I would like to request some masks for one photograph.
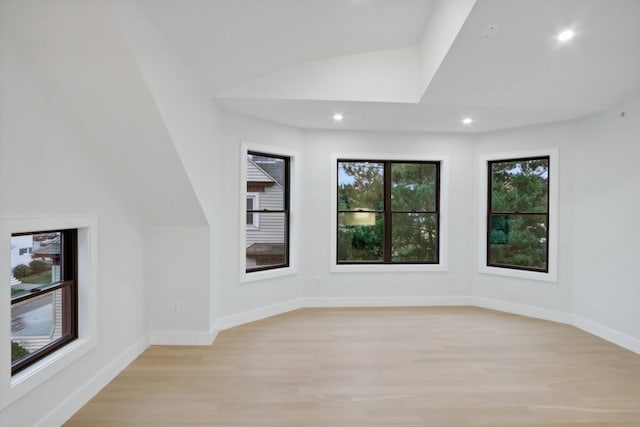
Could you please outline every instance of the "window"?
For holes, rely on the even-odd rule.
[[[290,161],[289,157],[259,152],[248,151],[246,159],[246,188],[247,194],[246,217],[246,239],[245,246],[246,272],[252,272],[280,268],[289,266],[290,193],[289,195]]]
[[[11,241],[11,276],[10,280],[11,300],[11,365],[13,375],[72,341],[78,337],[77,314],[77,230],[72,229],[12,234]],[[26,247],[30,249],[24,253],[21,249]]]
[[[550,156],[488,161],[487,250],[486,266],[543,272],[549,272],[549,188]]]
[[[247,212],[246,217],[246,224],[248,227],[259,228],[259,214],[252,211],[259,211],[259,204],[258,193],[248,193],[246,200],[246,208]]]
[[[426,161],[338,160],[337,165],[337,246],[336,255],[338,264],[438,264],[439,257],[440,162]]]

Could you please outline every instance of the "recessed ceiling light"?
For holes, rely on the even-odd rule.
[[[469,125],[473,123],[473,119],[469,117],[467,117],[463,119],[462,122],[465,125]]]
[[[333,120],[337,122],[341,122],[344,118],[344,117],[341,113],[337,113],[333,115]]]
[[[570,29],[568,29],[563,31],[558,34],[557,39],[560,42],[566,42],[572,39],[575,35],[574,31]]]

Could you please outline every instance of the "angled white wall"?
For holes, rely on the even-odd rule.
[[[220,265],[221,299],[220,316],[227,319],[220,326],[226,327],[240,321],[246,313],[259,311],[269,307],[274,307],[301,298],[302,294],[302,268],[300,262],[304,255],[301,244],[306,238],[307,223],[300,216],[300,210],[309,196],[302,177],[307,173],[308,161],[303,155],[305,150],[302,132],[297,129],[230,113],[222,112],[220,117],[222,135],[220,160],[215,163],[224,177],[223,197],[225,209],[220,210],[220,219],[225,226],[221,229],[220,239],[223,246],[220,252]],[[249,142],[274,152],[297,153],[294,166],[295,186],[292,196],[295,206],[292,221],[301,221],[299,229],[300,233],[292,235],[290,244],[297,249],[292,255],[291,261],[296,267],[294,274],[282,277],[244,283],[240,283],[240,247],[246,243],[240,240],[240,227],[244,227],[246,217],[240,207],[246,204],[240,200],[241,187],[247,183],[240,182],[240,167],[244,160],[241,155],[241,146],[242,142]]]
[[[159,344],[210,343],[214,336],[213,330],[219,307],[219,269],[218,256],[220,248],[219,230],[222,193],[220,168],[216,167],[215,160],[220,157],[220,141],[217,109],[206,95],[199,81],[184,66],[179,56],[148,21],[134,2],[114,1],[113,7],[161,119],[177,155],[206,219],[203,223],[195,227],[155,226],[148,230],[145,253],[148,278],[147,288],[151,297],[147,302],[149,327],[151,331],[151,342]],[[176,197],[175,192],[167,192],[168,199]],[[184,264],[194,265],[189,268],[180,268]]]
[[[478,157],[491,153],[509,153],[552,147],[559,148],[559,232],[558,283],[511,278],[475,273],[473,279],[473,294],[477,302],[493,307],[521,312],[574,324],[627,347],[640,350],[640,311],[637,303],[640,299],[640,290],[635,265],[640,255],[640,247],[636,244],[640,235],[637,219],[640,202],[636,185],[640,180],[640,174],[635,162],[640,154],[640,94],[635,94],[626,102],[598,115],[568,122],[482,134],[476,137],[476,153]],[[484,209],[477,204],[476,209]]]
[[[1,32],[0,40],[0,218],[51,218],[83,216],[94,217],[97,221],[97,272],[99,302],[96,313],[98,326],[97,347],[60,373],[6,407],[0,409],[0,426],[34,426],[60,405],[71,402],[69,407],[74,408],[86,391],[85,385],[102,386],[145,347],[145,322],[142,255],[143,251],[144,209],[118,175],[120,171],[106,163],[94,145],[98,142],[81,126],[47,79],[41,74],[42,70],[24,56],[24,47],[6,32]],[[9,293],[1,292],[0,299],[3,309],[9,306]],[[48,425],[56,425],[64,420],[49,419]],[[3,390],[2,401],[12,400],[12,392],[6,397]],[[10,369],[3,363],[1,378]],[[2,327],[9,327],[3,319]],[[0,348],[4,351],[8,348],[3,344]]]
[[[572,214],[571,221],[564,226],[572,228],[572,238],[573,254],[564,265],[573,272],[573,311],[586,326],[591,322],[619,332],[635,338],[638,343],[636,351],[640,352],[640,281],[637,268],[640,257],[640,226],[638,221],[640,210],[640,169],[637,162],[640,157],[640,92],[628,101],[611,109],[607,112],[581,122],[577,125],[574,153],[574,167],[575,175],[571,208]]]

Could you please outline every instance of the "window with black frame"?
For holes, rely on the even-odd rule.
[[[439,260],[440,163],[432,161],[337,160],[337,264],[437,264]]]
[[[246,155],[246,188],[247,196],[245,234],[246,238],[245,248],[246,273],[288,267],[289,263],[290,207],[290,157],[250,151]]]
[[[488,170],[487,260],[487,266],[534,271],[548,272],[549,241],[549,176],[550,156],[488,161]]]
[[[11,275],[10,280],[11,302],[11,365],[12,375],[17,373],[77,338],[77,230],[71,229],[11,234]]]

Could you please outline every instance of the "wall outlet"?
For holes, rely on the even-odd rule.
[[[179,302],[173,302],[171,305],[171,314],[176,315],[182,314],[181,313],[181,306]]]

